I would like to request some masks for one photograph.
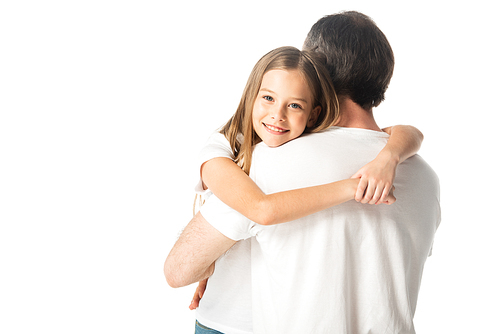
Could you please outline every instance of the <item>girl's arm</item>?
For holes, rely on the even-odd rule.
[[[383,131],[390,135],[388,142],[385,147],[382,151],[391,151],[394,158],[396,160],[400,163],[404,161],[418,152],[421,146],[422,142],[424,138],[423,134],[416,128],[412,126],[406,125],[398,125],[390,127],[384,128]]]
[[[374,160],[363,167],[352,177],[361,179],[356,192],[355,200],[362,203],[377,204],[383,203],[386,200],[394,180],[397,166],[408,158],[417,153],[423,140],[423,134],[415,127],[403,125],[399,125],[382,129],[391,136],[386,145]]]
[[[359,179],[348,179],[323,185],[275,193],[266,195],[260,189],[247,174],[245,174],[230,158],[214,158],[204,163],[201,168],[202,180],[215,195],[226,204],[256,223],[264,225],[273,225],[294,220],[353,199],[359,183]],[[391,205],[396,199],[390,195],[386,202]]]

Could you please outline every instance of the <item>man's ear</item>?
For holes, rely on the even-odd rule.
[[[320,114],[322,109],[321,106],[316,106],[311,112],[307,123],[307,127],[312,127],[315,125],[318,118]]]

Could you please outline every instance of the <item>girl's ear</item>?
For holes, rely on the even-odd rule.
[[[321,106],[316,106],[311,112],[307,123],[307,127],[312,127],[315,125],[318,118],[320,114],[322,109]]]

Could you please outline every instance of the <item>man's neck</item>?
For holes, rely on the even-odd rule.
[[[368,110],[364,109],[359,105],[354,102],[348,97],[343,96],[339,96],[340,117],[339,121],[334,126],[353,128],[359,128],[372,130],[377,131],[381,131],[374,119],[372,109]]]

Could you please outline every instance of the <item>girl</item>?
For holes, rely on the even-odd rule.
[[[328,74],[316,54],[289,47],[284,47],[272,51],[259,60],[250,76],[237,111],[219,133],[212,136],[201,154],[201,181],[199,188],[209,189],[225,203],[255,222],[266,225],[277,224],[296,219],[355,198],[358,187],[362,188],[358,200],[365,203],[393,203],[395,199],[391,192],[393,178],[398,159],[402,161],[416,152],[420,144],[420,140],[409,144],[405,143],[406,136],[396,137],[396,128],[385,149],[398,158],[389,160],[383,151],[376,160],[356,174],[357,178],[340,181],[320,186],[267,195],[263,193],[247,175],[250,169],[253,146],[261,141],[272,147],[279,146],[298,137],[304,132],[314,132],[323,130],[335,124],[339,116],[337,99]],[[244,240],[235,245],[227,254],[218,260],[202,300],[197,311],[197,333],[213,329],[227,333],[252,333],[251,322],[249,240]],[[195,308],[204,292],[206,281],[202,281],[196,292],[191,308]],[[359,176],[376,175],[376,182],[360,182]],[[406,145],[394,145],[396,141],[402,141]]]

